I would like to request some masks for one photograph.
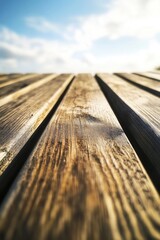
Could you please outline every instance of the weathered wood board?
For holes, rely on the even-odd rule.
[[[116,75],[121,77],[128,81],[129,82],[134,83],[132,84],[136,85],[141,88],[148,91],[149,92],[159,97],[160,97],[160,82],[155,81],[151,79],[146,78],[146,77],[134,75],[135,74],[123,73],[116,73]]]
[[[160,175],[160,117],[159,82],[145,76],[121,73],[121,77],[109,74],[98,74],[95,78],[89,74],[78,74],[75,79],[73,74],[0,74],[0,213],[0,240],[38,239],[75,240],[160,240],[160,201],[159,197],[160,189],[159,183]],[[144,155],[139,154],[142,149]]]
[[[73,77],[73,75],[66,74],[56,78],[55,79],[56,75],[50,76],[49,81],[45,82],[47,84],[42,85],[37,88],[32,90],[28,93],[20,96],[16,101],[12,101],[0,107],[0,129],[1,133],[0,144],[0,176],[8,166],[12,160],[28,140],[38,127],[45,118],[65,89]],[[41,82],[44,80],[40,80],[40,84]]]
[[[55,113],[20,173],[13,184],[0,209],[0,230],[2,239],[58,239],[81,240],[90,239],[94,240],[105,239],[127,240],[130,239],[160,239],[160,220],[159,216],[160,212],[159,199],[157,194],[140,161],[136,155],[114,114],[94,78],[89,75],[79,75],[72,84],[67,94]]]
[[[45,77],[48,77],[44,74],[42,74],[40,75],[28,76],[22,79],[23,78],[18,79],[17,81],[11,82],[7,82],[8,84],[4,86],[4,84],[2,85],[0,85],[0,100],[8,95],[12,94],[30,85],[31,84],[35,83],[39,81]]]
[[[157,72],[147,72],[143,73],[144,72],[140,73],[135,73],[140,76],[144,76],[151,79],[160,81],[160,71],[159,73]]]
[[[7,104],[8,102],[16,100],[17,98],[23,95],[32,91],[32,90],[37,88],[50,81],[55,77],[58,75],[56,74],[49,74],[49,76],[45,77],[40,81],[36,82],[34,82],[31,84],[27,85],[24,87],[19,89],[18,88],[16,92],[14,92],[14,91],[8,95],[0,99],[0,106]]]
[[[160,102],[159,98],[151,94],[146,91],[142,90],[135,86],[116,76],[109,74],[98,74],[99,79],[103,80],[102,85],[105,81],[104,89],[108,98],[108,99],[124,125],[129,133],[130,133],[140,147],[149,159],[150,163],[154,169],[155,173],[153,174],[158,174],[160,177]]]
[[[10,77],[6,80],[0,80],[0,88],[4,87],[8,85],[24,81],[24,80],[31,79],[38,76],[39,78],[40,76],[40,74],[28,74],[22,75],[22,74],[15,77]],[[44,73],[43,75],[45,75]]]
[[[6,81],[6,83],[9,79],[10,82],[11,79],[15,79],[19,77],[19,76],[23,76],[23,74],[1,74],[0,77],[0,84],[2,80],[3,81]]]

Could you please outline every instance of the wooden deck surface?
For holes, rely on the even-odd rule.
[[[160,240],[160,124],[160,73],[155,72],[129,74],[125,73],[118,73],[114,74],[100,73],[94,76],[87,74],[6,74],[0,75],[0,239],[9,240],[33,240],[43,240],[47,239],[60,240],[139,240]]]

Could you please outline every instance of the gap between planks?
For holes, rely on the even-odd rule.
[[[19,97],[25,94],[26,94],[31,91],[34,90],[34,89],[39,87],[50,81],[59,75],[57,74],[52,74],[39,81],[31,84],[19,90],[14,93],[9,94],[9,95],[1,99],[0,100],[0,108],[3,104],[4,105],[11,101],[15,100]]]
[[[20,98],[18,98],[16,102],[11,102],[6,109],[6,105],[0,108],[0,113],[1,117],[0,119],[1,137],[0,141],[1,145],[0,150],[0,176],[12,161],[34,132],[51,110],[61,95],[73,78],[73,75],[63,75],[53,79],[52,76],[53,81],[48,77],[49,82],[43,86],[43,85],[30,92],[30,95],[24,95]]]
[[[29,156],[39,140],[43,132],[50,120],[53,115],[57,109],[60,103],[64,97],[68,90],[74,79],[74,75],[70,75],[71,80],[70,82],[68,78],[68,84],[62,93],[59,97],[46,117],[44,116],[39,126],[37,124],[37,127],[34,132],[29,139],[27,134],[27,136],[25,145],[23,147],[23,143],[21,141],[21,148],[20,148],[18,153],[5,170],[1,168],[2,174],[0,177],[0,203],[2,202],[4,198],[8,191],[9,191],[10,187],[20,171],[24,164],[28,156]],[[67,83],[67,78],[66,80],[66,85]],[[64,86],[65,88],[65,84],[63,84]]]
[[[0,88],[1,88],[8,85],[15,83],[22,82],[20,81],[26,80],[37,76],[40,74],[26,74],[28,75],[16,76],[15,78],[7,79],[7,81],[2,82],[0,78]]]
[[[152,80],[160,82],[160,73],[152,72],[144,72],[140,73],[134,73],[137,75],[147,77],[148,79],[152,79]]]
[[[10,81],[10,79],[15,79],[20,76],[23,76],[23,74],[5,74],[1,76],[0,77],[0,84],[3,83]]]
[[[151,79],[146,78],[146,77],[134,75],[135,74],[121,73],[118,73],[114,74],[122,78],[132,84],[136,86],[153,94],[156,96],[160,97],[160,82],[155,81]]]
[[[143,163],[146,168],[158,191],[160,191],[159,179],[160,175],[160,166],[159,162],[160,150],[160,132],[159,128],[160,124],[160,105],[157,97],[150,94],[128,83],[124,80],[116,76],[109,74],[98,74],[96,77],[103,91],[106,96],[119,120],[126,131],[134,140],[139,149],[144,153],[148,160],[142,159]]]
[[[3,203],[0,210],[0,232],[5,240],[14,238],[17,239],[53,239],[62,240],[67,238],[71,240],[85,240],[89,239],[96,240],[103,239],[124,240],[133,239],[137,240],[150,239],[160,239],[159,198],[152,184],[139,160],[125,135],[119,123],[94,78],[89,75],[78,75],[44,132],[34,150],[31,154],[18,177],[17,177]]]
[[[50,75],[48,74],[49,75],[45,74],[36,74],[38,75],[31,77],[33,78],[28,77],[28,79],[25,79],[21,81],[10,84],[6,86],[0,88],[0,102],[1,100],[1,99],[7,97],[5,96],[10,95],[16,93],[20,90],[21,90],[34,83],[38,82],[42,80],[46,77]]]

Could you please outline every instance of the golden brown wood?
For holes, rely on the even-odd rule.
[[[0,84],[3,83],[7,83],[7,82],[15,79],[19,77],[20,75],[22,78],[23,74],[2,74],[4,75],[0,76]]]
[[[69,83],[73,77],[73,75],[62,75],[54,79],[55,75],[49,77],[45,84],[20,97],[16,101],[12,101],[5,105],[0,107],[0,130],[1,134],[0,139],[0,175],[2,174],[16,155],[22,148],[50,111],[61,95],[66,87]]]
[[[36,82],[34,82],[31,84],[23,88],[18,90],[15,92],[11,93],[3,98],[0,99],[0,106],[4,105],[11,101],[15,100],[19,97],[23,95],[28,93],[34,89],[38,88],[40,86],[45,84],[50,81],[58,75],[56,74],[50,74],[49,76],[45,77],[40,81]]]
[[[37,74],[32,77],[27,77],[27,78],[17,82],[12,83],[2,87],[0,87],[0,100],[8,95],[10,95],[17,92],[18,91],[30,85],[31,84],[35,83],[43,79],[48,76],[50,75],[48,74],[49,75],[43,74]]]
[[[39,75],[37,74],[27,74],[23,75],[17,75],[16,78],[10,78],[9,75],[7,81],[1,81],[0,79],[0,88],[2,88],[3,87],[11,84],[20,82],[24,80],[31,79]]]
[[[160,82],[155,81],[151,79],[145,78],[147,77],[138,76],[133,74],[123,73],[118,73],[115,75],[117,75],[134,84],[139,87],[152,93],[155,95],[160,97]]]
[[[6,76],[8,74],[2,73],[0,73],[0,77]]]
[[[143,73],[135,73],[140,76],[144,76],[148,78],[152,78],[151,79],[160,81],[160,71],[158,75],[158,73],[150,72],[147,72]]]
[[[150,160],[150,164],[154,167],[154,171],[160,176],[160,115],[160,102],[159,98],[145,91],[138,88],[116,76],[109,74],[98,74],[99,78],[103,80],[107,85],[104,86],[107,96],[110,102],[115,110],[119,114],[122,121],[127,130],[132,136],[135,140],[139,146]]]
[[[30,156],[20,174],[14,183],[0,210],[0,232],[3,239],[25,239],[88,240],[101,240],[105,239],[116,240],[128,240],[133,239],[137,240],[160,239],[160,217],[159,199],[146,173],[134,152],[117,120],[99,87],[95,80],[89,75],[79,75],[47,127],[38,144]]]

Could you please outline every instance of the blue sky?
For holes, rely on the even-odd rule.
[[[26,1],[18,0],[0,0],[0,72],[15,72],[19,71],[26,72],[92,72],[139,71],[149,70],[160,65],[160,13],[160,0],[112,0],[108,1],[102,0],[61,0],[57,1],[49,0],[30,0]]]
[[[60,0],[56,1],[52,0],[29,0],[25,1],[19,0],[0,0],[0,10],[1,8],[0,21],[1,25],[4,25],[20,33],[26,34],[27,30],[27,34],[31,34],[24,24],[24,18],[28,16],[45,17],[48,21],[57,22],[63,24],[71,22],[75,17],[83,15],[87,15],[94,12],[98,12],[103,11],[104,3],[99,1],[99,2],[92,0]]]

